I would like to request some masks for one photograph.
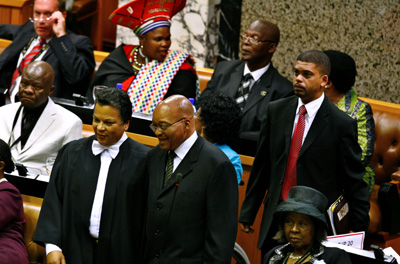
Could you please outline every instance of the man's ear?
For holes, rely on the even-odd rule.
[[[273,45],[272,43],[268,51],[268,52],[272,54],[276,51],[277,47],[277,44],[273,43]]]
[[[0,161],[0,170],[3,171],[5,167],[5,162],[4,161]]]
[[[62,13],[62,14],[64,18],[65,20],[67,16],[67,12],[65,11],[63,12]]]
[[[328,75],[323,75],[321,78],[321,87],[324,87],[328,84],[329,80]]]
[[[49,92],[48,96],[51,96],[53,93],[55,89],[55,87],[53,84],[49,90]]]

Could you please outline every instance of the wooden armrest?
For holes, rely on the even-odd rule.
[[[397,171],[393,173],[392,172],[391,179],[393,181],[395,181],[400,182],[400,170],[398,171]]]

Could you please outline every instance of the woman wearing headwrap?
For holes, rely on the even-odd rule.
[[[0,263],[5,264],[28,264],[28,257],[23,236],[23,226],[25,222],[22,199],[20,193],[17,188],[10,184],[4,176],[4,172],[11,173],[14,169],[14,164],[11,158],[11,153],[8,145],[4,141],[0,139]]]
[[[88,94],[89,99],[94,85],[104,85],[116,88],[117,83],[122,83],[122,89],[127,92],[133,105],[133,111],[142,113],[151,114],[158,103],[167,97],[176,94],[180,94],[190,98],[196,98],[199,93],[198,79],[194,66],[194,58],[188,53],[169,50],[171,44],[170,19],[185,6],[186,0],[165,1],[145,0],[135,0],[115,10],[110,17],[111,22],[132,29],[139,39],[139,46],[122,44],[107,57],[101,65],[92,82]]]

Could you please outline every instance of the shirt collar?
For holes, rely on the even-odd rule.
[[[307,111],[307,115],[311,118],[315,116],[321,105],[324,100],[324,93],[322,93],[322,95],[317,99],[310,102],[306,104],[303,103],[299,97],[298,99],[298,103],[296,111],[297,116],[299,113],[299,109],[301,105],[304,105]]]
[[[268,63],[266,66],[252,72],[251,72],[246,63],[245,66],[243,75],[244,77],[247,73],[251,73],[251,74],[255,82],[258,81],[258,80],[269,68],[271,64],[272,63]]]
[[[190,149],[194,144],[198,137],[197,132],[194,132],[191,136],[182,143],[179,147],[174,150],[175,153],[182,161]]]

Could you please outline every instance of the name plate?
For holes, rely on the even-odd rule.
[[[356,232],[354,233],[343,234],[332,236],[328,236],[327,239],[329,242],[334,243],[341,244],[341,245],[353,247],[359,249],[363,249],[364,242],[365,236],[365,232]]]

